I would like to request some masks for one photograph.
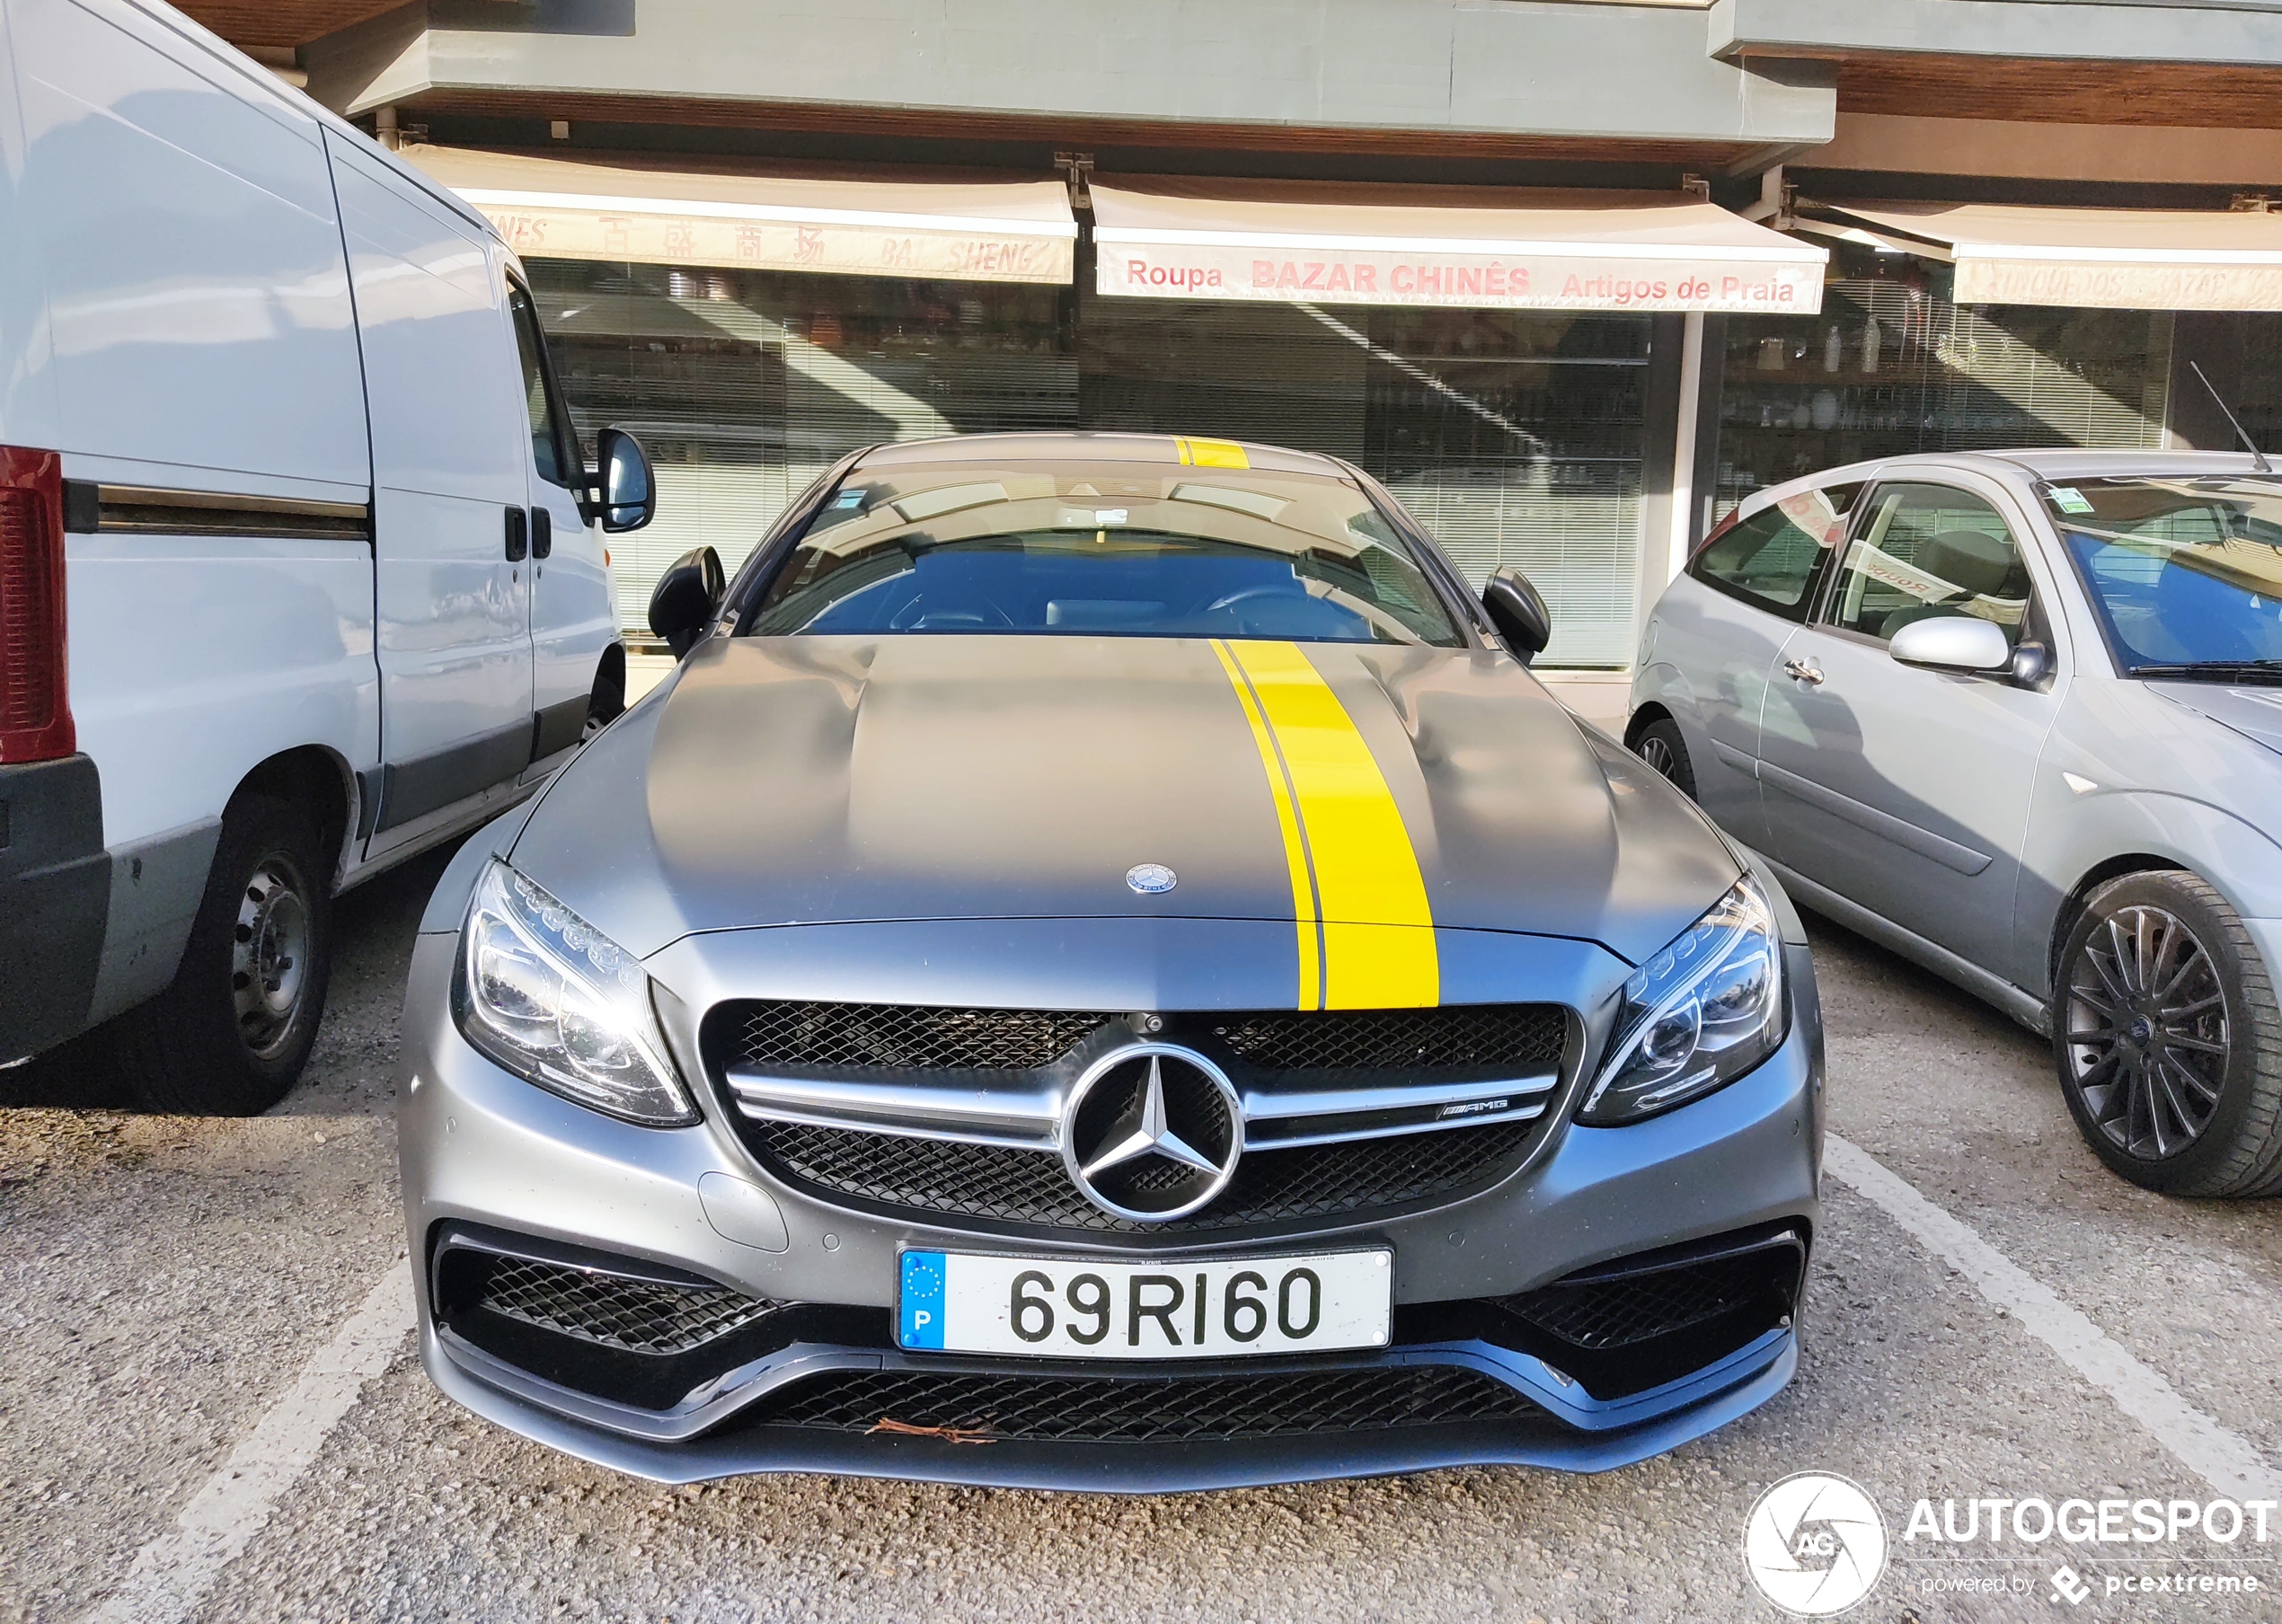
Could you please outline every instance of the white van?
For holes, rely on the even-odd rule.
[[[280,1098],[309,1054],[327,989],[332,896],[528,796],[592,726],[623,708],[624,677],[602,534],[647,523],[655,487],[632,438],[604,429],[593,479],[569,425],[519,264],[482,216],[167,6],[138,0],[0,0],[0,1063],[13,1063],[99,1024],[144,1102],[154,1108],[251,1113]]]

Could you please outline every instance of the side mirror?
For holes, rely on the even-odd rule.
[[[611,426],[601,430],[597,441],[598,469],[596,480],[595,505],[602,530],[608,534],[630,532],[648,525],[655,516],[657,503],[656,485],[649,461],[638,440],[629,432]]]
[[[1995,672],[2011,668],[2014,660],[2014,651],[2003,629],[1991,622],[1969,615],[1942,615],[1907,622],[1895,631],[1888,645],[1892,659],[1908,665],[1969,672]]]
[[[1541,595],[1525,575],[1510,565],[1497,571],[1484,586],[1482,603],[1491,622],[1508,649],[1526,666],[1549,644],[1552,634],[1550,613]]]
[[[708,545],[685,553],[669,566],[654,588],[649,609],[649,624],[653,634],[664,640],[678,660],[705,634],[725,592],[723,567],[715,550]]]

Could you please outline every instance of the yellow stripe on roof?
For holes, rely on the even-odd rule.
[[[1295,918],[1300,927],[1299,1008],[1359,1009],[1432,1006],[1439,1002],[1438,961],[1430,909],[1418,857],[1385,778],[1349,713],[1298,644],[1243,641],[1215,644],[1252,727],[1278,810],[1293,880]],[[1311,975],[1311,933],[1320,941],[1321,975]]]
[[[1176,437],[1174,443],[1181,464],[1202,467],[1243,470],[1249,468],[1248,455],[1241,445],[1223,440]]]

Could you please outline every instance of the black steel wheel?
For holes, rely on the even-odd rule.
[[[2212,887],[2191,873],[2166,871],[2129,876],[2101,887],[2089,899],[2061,947],[2056,1001],[2056,1052],[2063,1090],[2081,1133],[2111,1169],[2145,1187],[2175,1195],[2221,1196],[2267,1195],[2282,1186],[2282,1019],[2265,966],[2239,918]]]
[[[1641,758],[1692,799],[1695,798],[1696,787],[1690,759],[1678,724],[1666,717],[1651,722],[1637,733],[1632,748]]]
[[[331,955],[331,869],[319,830],[297,807],[267,796],[247,793],[234,799],[225,815],[207,889],[172,985],[106,1027],[114,1059],[140,1106],[159,1111],[239,1116],[257,1114],[278,1102],[296,1081],[315,1040],[328,989]]]

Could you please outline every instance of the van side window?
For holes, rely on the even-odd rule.
[[[1800,492],[1715,534],[1690,564],[1689,572],[1705,584],[1789,620],[1803,621],[1816,583],[1845,531],[1844,513],[1860,487],[1849,486]]]
[[[530,424],[534,461],[540,479],[564,488],[575,488],[574,477],[564,468],[567,454],[544,364],[544,348],[535,308],[527,293],[519,286],[509,283],[509,298],[522,368],[523,390]]]

